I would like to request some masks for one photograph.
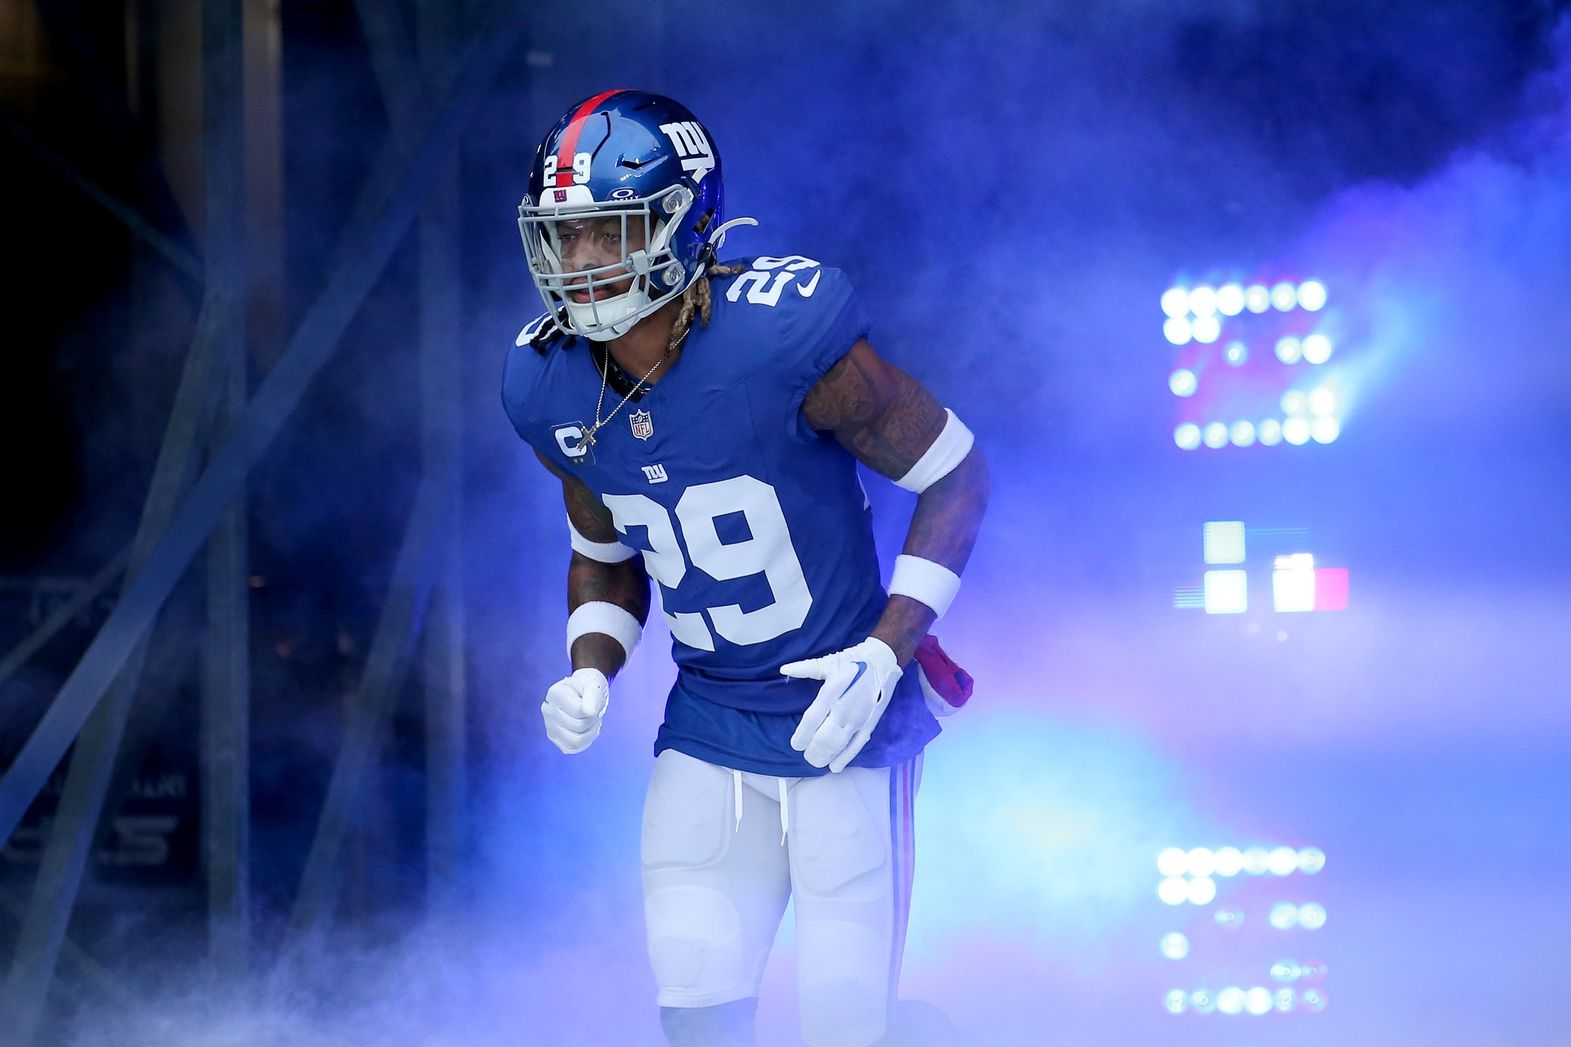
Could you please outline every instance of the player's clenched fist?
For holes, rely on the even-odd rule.
[[[813,767],[828,767],[832,773],[843,770],[867,742],[887,706],[902,673],[893,650],[881,640],[871,637],[851,647],[825,656],[787,663],[779,671],[786,676],[824,681],[814,701],[805,712],[790,742]]]
[[[604,674],[595,668],[583,668],[549,686],[541,708],[548,738],[565,754],[576,754],[587,748],[599,733],[609,697],[609,683]]]

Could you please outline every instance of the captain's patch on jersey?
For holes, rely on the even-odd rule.
[[[590,446],[586,438],[586,430],[580,422],[553,427],[553,435],[560,450],[571,459],[581,462],[587,458]]]

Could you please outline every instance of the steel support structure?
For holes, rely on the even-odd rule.
[[[237,505],[249,471],[272,441],[339,340],[418,212],[422,223],[422,385],[426,395],[422,480],[354,707],[358,710],[333,780],[292,922],[296,935],[314,926],[325,904],[354,785],[376,745],[379,716],[407,670],[424,604],[435,579],[441,577],[442,626],[427,651],[426,680],[434,686],[428,744],[433,782],[427,813],[433,885],[443,883],[457,849],[463,758],[462,615],[457,586],[458,423],[455,343],[454,143],[529,21],[528,4],[494,0],[461,53],[445,49],[438,4],[423,0],[419,69],[407,35],[388,67],[415,71],[390,123],[394,127],[352,210],[320,292],[251,400],[244,402],[243,233],[224,247],[212,239],[221,229],[233,233],[241,177],[215,178],[239,162],[238,128],[212,122],[239,117],[240,0],[204,4],[204,51],[224,55],[207,68],[209,214],[203,302],[118,602],[0,782],[0,841],[7,840],[74,739],[77,744],[0,1005],[10,1037],[23,1044],[34,1038],[105,799],[153,621],[200,547],[210,543],[209,588],[216,653],[204,662],[204,756],[214,809],[204,809],[214,954],[221,964],[239,967],[245,959],[245,835],[244,524]],[[183,499],[209,410],[227,434]],[[56,25],[70,0],[53,2]]]

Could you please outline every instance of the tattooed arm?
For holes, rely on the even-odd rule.
[[[639,556],[614,564],[603,563],[573,551],[568,570],[568,613],[585,603],[600,600],[621,606],[635,616],[641,624],[646,622],[650,604],[650,586]],[[616,542],[618,538],[610,513],[583,482],[560,471],[544,457],[537,455],[548,470],[561,481],[566,510],[573,527],[592,542]],[[617,641],[604,633],[587,633],[575,641],[570,655],[574,670],[587,667],[599,669],[609,680],[622,666],[626,655]]]
[[[892,480],[905,476],[945,426],[946,413],[930,393],[909,375],[879,357],[866,341],[861,340],[809,391],[803,406],[805,418],[815,429],[832,433],[859,461]],[[985,461],[975,445],[959,465],[920,494],[902,552],[939,563],[959,575],[971,554],[988,498],[989,476]],[[889,645],[903,666],[935,619],[931,608],[903,595],[893,595],[872,634]]]

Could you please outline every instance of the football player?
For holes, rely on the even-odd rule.
[[[548,688],[541,707],[548,738],[566,754],[582,752],[599,734],[612,680],[638,641],[650,607],[650,577],[657,583],[679,670],[657,735],[641,840],[647,933],[664,1031],[672,1044],[750,1043],[759,981],[788,898],[796,900],[801,1027],[807,1044],[858,1047],[885,1037],[903,950],[912,869],[912,806],[924,747],[940,731],[933,713],[951,711],[969,692],[969,682],[926,635],[954,598],[986,505],[989,473],[966,425],[867,342],[868,324],[844,274],[801,256],[718,261],[727,230],[752,219],[725,220],[721,160],[707,129],[677,101],[642,91],[610,90],[571,107],[539,144],[518,218],[530,269],[547,313],[524,329],[506,363],[503,398],[511,423],[561,483],[570,531],[568,652],[573,672]],[[919,496],[888,590],[882,585],[858,462]],[[915,656],[929,671],[906,671]]]

